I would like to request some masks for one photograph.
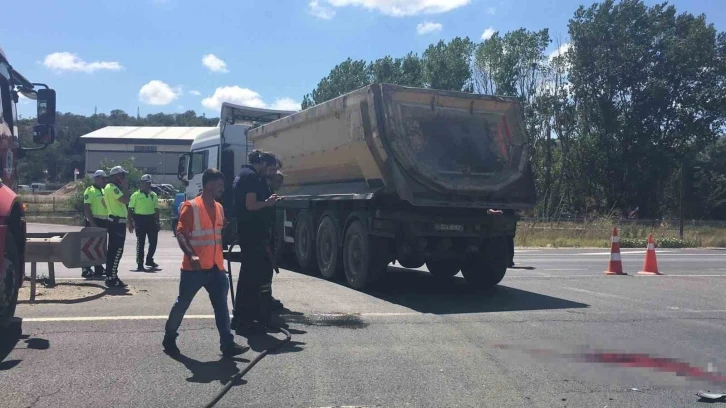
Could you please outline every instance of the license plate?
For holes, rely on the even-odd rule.
[[[434,224],[434,229],[437,231],[461,231],[465,230],[463,225],[455,224]]]

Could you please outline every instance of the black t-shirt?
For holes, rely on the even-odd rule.
[[[256,211],[251,211],[247,210],[245,202],[247,193],[255,193],[257,201],[264,201],[271,195],[270,190],[263,178],[255,170],[251,165],[245,165],[236,178],[233,185],[235,206],[237,214],[238,232],[238,239],[241,246],[258,245],[270,239],[270,233],[268,217],[268,210],[272,208],[267,208]]]

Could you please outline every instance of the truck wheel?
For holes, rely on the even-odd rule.
[[[460,264],[456,260],[446,259],[439,260],[431,260],[426,262],[427,268],[431,274],[438,278],[450,278],[456,275],[460,270]]]
[[[376,282],[384,273],[388,265],[386,255],[381,253],[376,237],[369,236],[365,227],[362,222],[356,220],[351,223],[347,230],[345,235],[343,252],[344,270],[347,282],[353,289],[360,290],[370,286]]]
[[[341,269],[339,237],[337,223],[329,216],[324,216],[321,220],[317,231],[316,248],[317,261],[320,272],[323,277],[327,279],[333,279],[338,275]]]
[[[507,266],[508,246],[505,238],[494,238],[482,244],[480,251],[470,262],[462,267],[462,273],[467,282],[479,289],[488,289],[497,285],[503,278],[507,270]]]
[[[5,329],[14,315],[17,303],[19,286],[17,279],[17,270],[20,260],[19,254],[14,237],[11,231],[7,230],[5,241],[3,268],[4,276],[0,293],[0,328]]]
[[[294,243],[295,255],[299,266],[304,269],[312,269],[315,265],[317,259],[315,247],[315,231],[311,214],[308,210],[303,210],[299,216],[295,226]]]

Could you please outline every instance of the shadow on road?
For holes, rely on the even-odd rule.
[[[210,383],[218,381],[222,384],[226,384],[232,377],[240,371],[237,363],[249,363],[250,360],[237,357],[233,358],[224,357],[217,361],[202,362],[183,355],[179,355],[171,358],[181,363],[191,372],[192,376],[186,379],[188,382],[199,383]],[[246,381],[242,380],[234,385],[246,384]]]
[[[438,314],[476,313],[563,309],[572,308],[585,308],[590,305],[585,304],[499,285],[491,290],[478,290],[468,285],[463,278],[456,277],[446,280],[438,279],[426,272],[393,267],[389,267],[388,273],[384,279],[376,288],[366,292],[367,294],[392,303],[407,307],[420,312]]]
[[[37,296],[35,301],[31,301],[27,299],[18,300],[18,304],[75,304],[88,302],[99,299],[105,296],[130,296],[132,295],[127,288],[108,288],[104,285],[91,282],[71,283],[73,282],[62,282],[50,287],[44,287],[44,289],[51,290],[61,287],[91,288],[102,289],[103,291],[95,294],[78,298],[68,299],[38,299]]]
[[[515,311],[546,310],[577,308],[588,308],[587,304],[572,301],[499,285],[490,290],[478,290],[469,285],[463,278],[455,277],[448,279],[440,279],[424,271],[389,266],[387,274],[375,287],[365,291],[368,295],[424,313],[441,314],[476,313]],[[323,280],[316,271],[307,271],[286,263],[285,270]],[[344,277],[340,276],[329,282],[347,287]],[[535,269],[530,267],[518,267],[522,269]],[[290,321],[302,320],[298,317]]]
[[[11,369],[18,365],[22,360],[17,359],[11,360],[6,360],[10,353],[14,350],[47,350],[50,346],[49,340],[38,338],[32,338],[28,335],[22,334],[22,319],[16,318],[10,324],[7,331],[0,339],[0,371],[6,371]]]

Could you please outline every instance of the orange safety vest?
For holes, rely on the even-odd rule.
[[[222,245],[223,209],[220,203],[215,202],[215,206],[216,218],[215,216],[214,226],[200,195],[189,201],[192,209],[194,218],[193,229],[188,239],[191,246],[199,258],[203,270],[211,269],[215,264],[220,271],[225,271],[224,267]],[[188,271],[193,269],[190,257],[185,254],[183,260],[182,269]]]

